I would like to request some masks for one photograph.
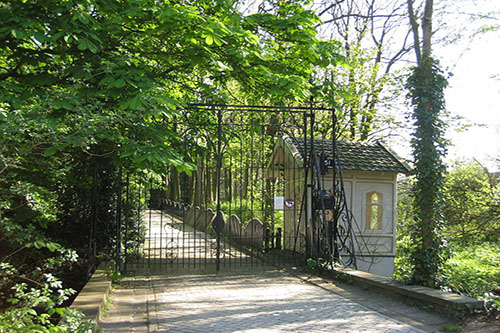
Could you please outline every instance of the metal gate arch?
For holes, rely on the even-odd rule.
[[[123,244],[117,245],[117,261],[123,261],[122,270],[132,270],[143,267],[162,269],[209,268],[217,271],[225,267],[255,266],[264,264],[283,265],[302,265],[309,256],[315,259],[323,258],[331,264],[341,259],[338,249],[353,249],[347,209],[341,175],[341,167],[338,161],[321,161],[322,152],[316,151],[312,140],[317,135],[327,136],[336,151],[335,110],[326,108],[310,107],[286,107],[192,104],[181,110],[175,120],[174,130],[186,134],[197,153],[192,159],[197,168],[192,174],[180,173],[172,167],[161,179],[151,180],[137,179],[147,200],[137,206],[138,228],[142,228],[144,243],[133,249],[120,237]],[[303,193],[296,198],[289,198],[291,185],[283,177],[269,178],[268,164],[278,141],[285,137],[302,144],[302,165],[282,165],[281,175],[299,179]],[[325,197],[319,168],[325,168],[329,165],[337,180],[334,198]],[[293,207],[279,207],[279,198],[292,199]],[[333,220],[328,221],[325,212],[328,208],[333,211]],[[322,131],[315,120],[318,115],[323,117]],[[291,221],[299,226],[290,226]],[[353,252],[348,258],[354,258]]]

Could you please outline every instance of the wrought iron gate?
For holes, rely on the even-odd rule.
[[[279,107],[212,105],[189,105],[167,124],[183,141],[171,143],[178,150],[185,151],[194,167],[192,172],[181,172],[168,165],[164,174],[151,178],[136,175],[126,180],[126,194],[124,223],[118,223],[116,260],[122,270],[143,266],[162,268],[193,268],[206,267],[251,266],[269,263],[276,265],[302,264],[307,257],[322,258],[331,263],[344,260],[347,264],[355,264],[350,215],[346,205],[339,161],[336,157],[335,117],[333,109],[309,107]],[[334,182],[329,194],[324,187],[324,178],[327,173]],[[129,188],[135,186],[138,194],[136,202],[129,196]],[[325,159],[325,149],[333,153],[334,158]],[[134,234],[135,244],[130,241],[130,234]],[[130,219],[136,221],[130,230]]]

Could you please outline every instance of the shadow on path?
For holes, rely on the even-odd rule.
[[[250,269],[230,269],[216,273],[209,271],[185,271],[171,272],[167,275],[144,274],[139,276],[125,278],[112,295],[112,307],[107,318],[101,322],[102,332],[122,332],[131,331],[154,332],[283,332],[287,331],[312,332],[414,332],[437,331],[446,321],[442,318],[411,307],[405,309],[399,302],[386,300],[383,296],[374,294],[361,290],[354,291],[344,287],[331,284],[331,290],[317,286],[281,270],[270,267],[262,267]],[[379,301],[383,314],[375,310]],[[406,316],[404,311],[414,313],[410,316]],[[371,303],[366,306],[358,303]]]

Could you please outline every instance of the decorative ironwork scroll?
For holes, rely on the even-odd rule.
[[[352,213],[348,206],[343,179],[342,170],[337,144],[335,126],[335,116],[332,136],[332,140],[317,140],[320,142],[319,147],[312,146],[312,153],[314,157],[311,161],[314,175],[312,185],[313,207],[313,231],[315,243],[315,249],[314,254],[319,257],[325,257],[333,269],[335,264],[357,268],[355,252],[355,244],[353,226],[354,221]],[[323,176],[331,173],[332,187],[326,191]],[[327,159],[326,149],[332,154],[331,159]],[[315,148],[321,150],[316,153]]]

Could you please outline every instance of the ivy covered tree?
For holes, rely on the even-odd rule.
[[[413,283],[432,287],[436,287],[439,283],[439,276],[444,260],[444,241],[442,235],[443,218],[442,214],[443,204],[443,191],[445,167],[442,159],[446,152],[446,142],[443,137],[445,125],[441,118],[445,108],[444,91],[447,85],[447,81],[437,62],[432,58],[431,47],[433,0],[426,0],[423,5],[423,13],[421,27],[421,36],[413,0],[407,0],[409,16],[415,43],[414,47],[417,63],[413,68],[407,82],[407,87],[413,109],[414,130],[412,142],[416,181],[413,190],[415,209],[415,223],[412,229],[412,235],[411,259],[413,264],[412,279]]]

